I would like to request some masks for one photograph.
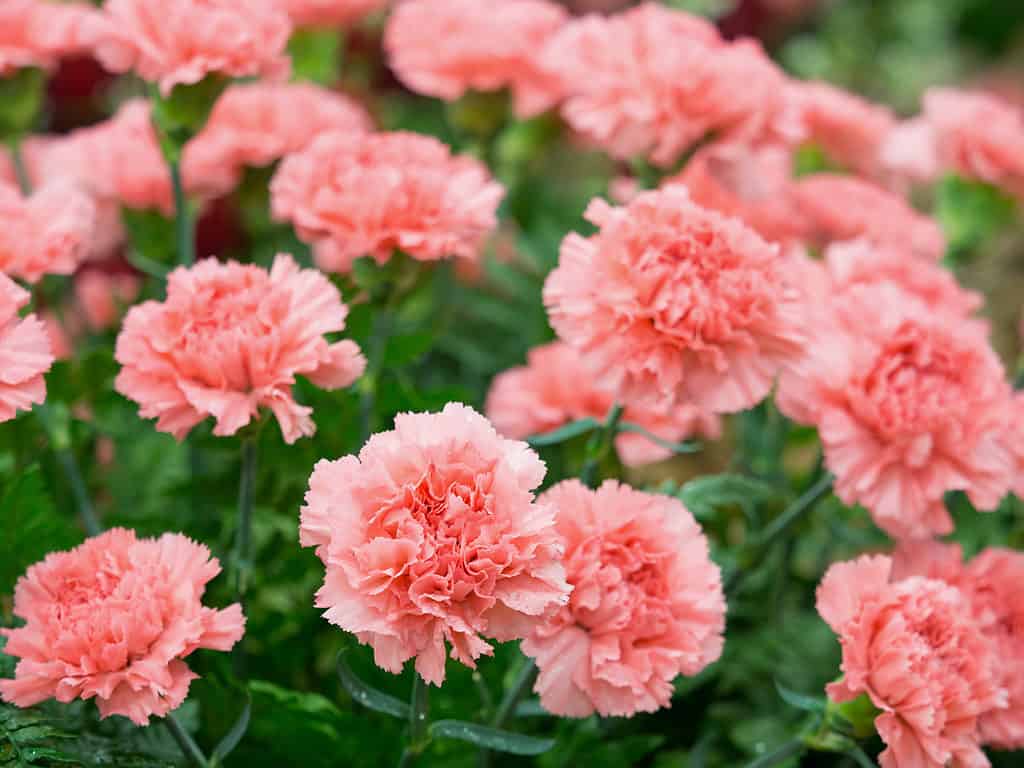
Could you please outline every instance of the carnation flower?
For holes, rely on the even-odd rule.
[[[1012,460],[1002,441],[1009,391],[1002,365],[988,343],[986,325],[936,307],[929,307],[894,282],[882,281],[851,286],[833,300],[832,316],[809,345],[810,355],[787,373],[780,385],[778,404],[786,416],[818,426],[827,466],[836,475],[835,493],[845,503],[866,506],[878,526],[896,538],[921,538],[952,531],[952,523],[942,498],[950,490],[964,490],[979,509],[994,509],[1010,486]]]
[[[939,172],[934,129],[925,117],[917,117],[895,125],[887,137],[880,150],[880,161],[886,174],[895,179],[897,183],[905,185],[906,181],[922,183],[934,181]]]
[[[876,729],[888,748],[879,757],[882,768],[943,768],[948,765],[985,766],[990,764],[979,746],[978,718],[1005,705],[1006,695],[999,685],[998,658],[992,643],[972,615],[971,606],[959,590],[939,580],[924,577],[894,578],[892,559],[880,555],[832,565],[817,590],[817,610],[841,640],[843,678],[827,687],[828,697],[840,703],[866,694],[881,712],[875,720]]]
[[[650,2],[611,17],[589,16],[570,21],[550,42],[544,52],[545,66],[560,75],[566,100],[561,111],[571,127],[619,159],[647,156],[659,166],[670,166],[690,147],[711,132],[728,137],[753,137],[771,132],[777,122],[784,119],[785,101],[784,76],[755,42],[747,40],[734,43],[723,42],[712,24],[700,18]]]
[[[690,403],[712,414],[734,412],[750,407],[767,395],[780,368],[799,354],[804,340],[801,293],[789,282],[785,261],[776,246],[769,245],[742,223],[693,204],[682,187],[672,185],[660,191],[644,193],[624,208],[614,208],[599,199],[592,202],[585,215],[600,231],[589,239],[572,232],[563,242],[559,266],[548,276],[543,298],[556,334],[576,349],[599,387],[614,392],[624,402],[643,401],[667,408],[671,403]]]
[[[60,702],[96,698],[101,717],[123,715],[139,725],[147,725],[150,716],[163,717],[183,703],[192,680],[197,678],[184,661],[195,649],[230,650],[243,634],[245,621],[239,603],[222,610],[205,607],[201,601],[206,585],[222,570],[207,548],[179,534],[165,534],[157,539],[138,539],[133,531],[115,528],[67,552],[52,553],[29,569],[16,585],[14,613],[26,622],[21,628],[0,630],[8,639],[4,653],[19,658],[14,680],[0,680],[0,693],[4,700],[24,708],[54,697]]]
[[[284,78],[291,65],[284,49],[292,29],[290,22],[276,0],[106,0],[104,25],[96,43],[96,54],[105,67],[115,72],[133,71],[145,80],[157,83],[163,96],[169,96],[175,85],[196,85],[208,75],[221,75],[234,78],[249,77]]]
[[[76,303],[89,327],[96,332],[115,327],[125,307],[133,303],[138,296],[142,286],[139,277],[134,274],[126,272],[110,272],[99,269],[82,270],[74,276],[74,290]]]
[[[823,82],[807,82],[790,85],[790,95],[795,109],[800,113],[803,136],[821,147],[833,161],[870,176],[876,175],[880,169],[880,155],[883,145],[895,124],[895,117],[888,109],[868,102],[851,93]]]
[[[402,414],[395,418],[395,430],[373,435],[358,455],[316,464],[301,516],[300,543],[314,547],[326,567],[326,578],[316,600],[326,619],[373,647],[377,665],[398,674],[405,662],[415,656],[415,669],[425,681],[439,686],[445,677],[445,640],[450,644],[452,657],[473,668],[478,657],[492,652],[484,637],[503,641],[521,638],[547,613],[566,603],[569,588],[561,562],[562,548],[554,524],[555,508],[535,501],[533,492],[545,475],[545,466],[526,444],[500,438],[486,419],[464,405],[449,403],[441,413]]]
[[[1010,405],[1010,416],[1007,426],[1005,441],[1013,457],[1015,464],[1013,493],[1024,499],[1024,392],[1018,392],[1013,395]]]
[[[1024,119],[1019,111],[995,97],[985,94],[937,88],[928,90],[923,98],[924,115],[934,132],[935,148],[940,166],[954,171],[968,178],[980,180],[1003,188],[1019,197],[1024,197]]]
[[[48,274],[72,274],[88,252],[95,219],[95,207],[90,197],[70,183],[57,181],[46,185],[27,197],[23,197],[15,186],[0,181],[0,271],[33,283]]]
[[[902,544],[894,554],[893,573],[899,578],[918,576],[942,580],[958,588],[968,601],[977,624],[994,645],[1000,662],[996,670],[996,678],[1000,687],[1006,690],[1008,698],[1007,707],[993,710],[981,716],[979,723],[982,742],[1003,749],[1019,749],[1024,747],[1024,661],[1024,596],[1019,587],[1024,581],[1024,553],[1002,548],[988,548],[964,565],[960,545],[926,541]]]
[[[29,411],[33,405],[44,402],[46,394],[44,376],[54,361],[45,327],[33,314],[23,318],[19,317],[19,310],[30,302],[30,294],[0,271],[0,423],[13,419],[18,411]]]
[[[937,222],[911,208],[902,197],[873,184],[853,177],[834,174],[816,174],[796,181],[793,188],[795,203],[807,221],[812,239],[821,244],[863,237],[882,246],[890,246],[931,261],[939,261],[945,253],[945,239]]]
[[[628,716],[670,705],[674,678],[680,674],[693,676],[719,658],[722,650],[726,607],[719,568],[711,561],[707,540],[691,514],[674,498],[640,492],[610,480],[594,492],[573,479],[552,487],[540,499],[557,509],[557,527],[566,544],[565,563],[568,581],[574,587],[568,603],[539,626],[522,642],[523,653],[535,659],[540,672],[535,687],[545,709],[559,716]]]
[[[365,16],[377,10],[385,8],[392,0],[278,0],[280,4],[296,27],[327,26],[348,25],[358,21]]]
[[[768,241],[786,243],[802,240],[807,234],[807,223],[792,193],[792,152],[779,144],[754,147],[744,144],[731,144],[716,142],[698,150],[686,164],[682,172],[668,183],[680,183],[686,186],[693,201],[701,206],[741,220]]]
[[[256,266],[207,259],[190,268],[178,268],[168,277],[165,301],[148,301],[129,310],[116,344],[116,360],[123,366],[114,384],[120,393],[139,403],[142,418],[157,418],[157,428],[182,439],[194,426],[210,415],[216,420],[214,435],[230,437],[256,417],[261,407],[269,408],[277,419],[286,443],[315,433],[311,408],[299,405],[291,394],[296,375],[303,375],[316,385],[330,390],[349,386],[365,369],[365,360],[352,340],[329,343],[323,335],[344,330],[347,311],[336,288],[318,271],[300,269],[290,256],[278,254],[270,272]]]
[[[401,132],[378,134],[333,133],[321,136],[302,152],[286,157],[271,184],[272,209],[275,219],[292,221],[300,237],[313,244],[327,239],[330,244],[318,248],[318,262],[322,269],[345,272],[358,257],[371,256],[386,263],[396,249],[424,262],[455,256],[476,261],[484,240],[497,225],[496,211],[505,191],[490,176],[485,166],[471,157],[452,156],[447,147],[433,137]]]
[[[511,438],[521,439],[553,430],[569,422],[584,418],[604,419],[615,402],[612,394],[593,385],[577,351],[563,342],[554,342],[530,349],[527,366],[507,370],[496,377],[487,396],[486,413],[499,432]],[[630,403],[624,408],[623,419],[643,427],[664,440],[678,442],[697,433],[716,438],[721,434],[721,422],[715,415],[703,413],[692,404],[682,404],[663,409]],[[616,437],[615,447],[624,464],[632,466],[663,460],[673,453],[642,435],[623,432]]]
[[[388,21],[384,42],[392,68],[400,80],[413,91],[451,101],[458,99],[468,90],[493,91],[509,86],[514,97],[516,114],[522,118],[533,116],[551,107],[561,96],[558,77],[543,66],[539,55],[548,41],[562,26],[568,15],[564,8],[548,0],[492,0],[484,4],[476,0],[403,0]]]
[[[232,86],[217,101],[205,127],[184,149],[183,173],[191,188],[200,188],[209,194],[220,195],[232,190],[239,183],[245,166],[261,167],[269,165],[285,155],[301,151],[320,134],[333,131],[362,133],[371,130],[371,121],[365,109],[344,95],[307,83],[283,84],[254,83]]]
[[[89,49],[91,23],[96,12],[87,4],[49,2],[45,0],[4,0],[0,5],[0,76],[6,76],[13,70],[29,67],[48,69],[54,67],[60,58],[85,52]]]

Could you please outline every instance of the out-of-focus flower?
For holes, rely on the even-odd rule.
[[[299,405],[291,393],[297,374],[326,389],[347,387],[362,374],[366,363],[354,341],[328,342],[323,335],[344,330],[347,311],[336,288],[318,271],[300,269],[289,255],[278,255],[270,272],[255,266],[207,259],[190,268],[178,268],[168,278],[166,300],[145,302],[130,309],[117,340],[116,359],[123,366],[114,384],[119,392],[139,403],[142,418],[157,418],[157,428],[181,439],[197,424],[211,415],[216,421],[214,435],[231,436],[258,416],[261,406],[271,410],[279,423],[284,440],[289,443],[315,432],[311,408]]]
[[[543,292],[552,325],[560,337],[577,350],[598,386],[614,393],[625,402],[646,402],[661,407],[687,402],[710,413],[735,412],[750,407],[767,395],[780,368],[800,355],[805,335],[802,294],[790,283],[786,264],[777,246],[769,245],[741,222],[695,205],[681,186],[671,186],[659,191],[641,194],[625,208],[614,208],[599,199],[591,202],[585,217],[600,228],[590,239],[572,232],[562,243],[559,266],[549,276]]]
[[[484,241],[497,225],[496,210],[505,192],[481,162],[467,156],[452,156],[447,147],[432,137],[400,132],[367,135],[332,133],[319,138],[303,151],[286,157],[271,184],[272,208],[275,219],[292,221],[303,240],[316,244],[317,261],[322,270],[346,272],[357,257],[372,256],[380,263],[387,262],[397,249],[420,261],[432,261],[454,256],[476,261]]]
[[[365,109],[344,95],[307,83],[283,84],[254,83],[232,86],[218,100],[204,129],[184,148],[183,173],[191,189],[214,195],[224,194],[238,185],[245,167],[261,167],[269,165],[286,155],[304,150],[319,134],[331,132],[365,132],[371,130],[371,120]]]
[[[829,685],[826,692],[833,701],[846,702],[866,693],[881,712],[875,720],[876,729],[888,748],[879,756],[882,768],[943,768],[950,765],[987,766],[989,762],[980,748],[977,719],[1006,705],[1006,692],[999,686],[998,658],[993,644],[973,616],[969,602],[959,590],[942,581],[918,576],[894,579],[892,559],[884,556],[865,557],[832,565],[817,590],[817,610],[840,638],[843,650],[843,678]]]
[[[88,252],[95,221],[95,206],[91,198],[72,183],[56,181],[46,185],[27,197],[23,197],[15,186],[0,181],[0,271],[33,283],[48,274],[67,275],[73,273]]]
[[[786,129],[783,124],[787,106],[785,78],[757,44],[749,40],[732,43],[723,42],[713,26],[703,19],[650,2],[612,17],[590,16],[568,22],[545,48],[545,65],[560,76],[565,97],[562,112],[571,127],[617,158],[628,159],[643,155],[659,166],[669,166],[700,139],[713,132],[720,138],[750,139]]]
[[[353,24],[369,14],[388,6],[392,0],[278,0],[281,6],[296,27],[343,26]]]
[[[918,576],[944,581],[958,588],[968,601],[974,618],[981,630],[994,644],[999,663],[996,668],[997,683],[1007,692],[1007,707],[995,709],[982,715],[979,722],[982,743],[1010,750],[1024,748],[1024,624],[1024,594],[1019,587],[1024,579],[1024,553],[1002,548],[987,548],[964,565],[960,545],[926,541],[900,545],[894,554],[893,573],[898,579]]]
[[[792,192],[796,206],[807,223],[809,237],[820,246],[832,242],[865,238],[881,246],[895,247],[908,255],[915,255],[931,261],[939,261],[945,253],[945,239],[937,221],[912,209],[903,197],[867,181],[844,175],[823,173],[802,178],[796,181]]]
[[[535,501],[533,492],[545,475],[545,465],[525,443],[502,439],[484,418],[466,406],[450,403],[441,413],[399,414],[393,431],[373,435],[358,455],[316,464],[301,517],[300,540],[303,546],[315,546],[327,572],[316,602],[327,619],[373,647],[377,665],[396,674],[408,659],[415,658],[415,670],[428,682],[439,686],[445,677],[445,642],[450,643],[452,657],[473,668],[478,657],[492,651],[484,637],[503,641],[525,637],[542,617],[565,603],[570,590],[561,561],[563,549],[555,528],[555,508]]]
[[[45,327],[34,315],[19,317],[19,310],[30,302],[30,294],[0,271],[0,423],[14,419],[18,411],[29,411],[33,405],[44,402],[46,394],[44,375],[50,368],[54,360]]]
[[[162,94],[167,97],[175,86],[197,84],[208,75],[220,75],[234,78],[249,77],[284,78],[291,67],[284,49],[292,29],[290,21],[276,0],[105,0],[103,22],[96,36],[96,54],[105,67],[115,72],[133,71],[144,79],[158,84]]]
[[[557,510],[557,527],[566,544],[565,562],[567,577],[573,588],[568,604],[539,625],[522,644],[523,653],[535,659],[540,671],[535,687],[546,710],[561,716],[627,716],[669,705],[676,675],[695,675],[721,656],[726,608],[719,568],[711,561],[707,540],[694,518],[677,499],[640,492],[608,480],[595,492],[573,479],[554,486],[540,498]]]
[[[818,426],[827,466],[836,475],[835,493],[846,503],[866,506],[878,526],[896,538],[921,538],[952,531],[952,523],[942,498],[950,490],[964,490],[979,509],[995,509],[1011,484],[1012,460],[1002,441],[1009,391],[1003,367],[987,341],[987,325],[936,306],[929,307],[896,282],[878,280],[851,285],[832,299],[831,315],[815,320],[819,330],[808,346],[808,357],[788,370],[780,383],[778,404],[786,416]],[[944,286],[931,287],[941,295]]]
[[[983,181],[998,186],[1019,197],[1024,197],[1024,115],[1018,110],[987,94],[937,88],[927,91],[923,100],[924,116],[934,131],[935,148],[939,165],[969,178]]]
[[[716,142],[698,150],[686,164],[682,172],[667,183],[681,183],[686,186],[694,203],[741,220],[768,241],[786,243],[803,240],[808,232],[807,223],[792,194],[792,151],[779,144],[756,146]]]
[[[923,116],[900,122],[893,127],[882,146],[880,152],[880,160],[884,173],[899,183],[925,183],[933,181],[939,173],[938,159],[936,155],[935,136],[933,126]]]
[[[870,103],[851,93],[823,82],[798,82],[790,85],[790,98],[800,117],[804,138],[814,142],[824,150],[831,160],[865,175],[875,177],[880,171],[880,156],[883,145],[895,125],[895,117],[887,108]]]
[[[135,275],[127,272],[115,273],[105,271],[101,269],[86,269],[75,275],[74,282],[74,291],[77,305],[80,309],[88,326],[95,331],[106,330],[115,326],[125,308],[134,302],[141,290],[141,280]]]
[[[206,584],[220,572],[220,565],[207,548],[179,534],[165,534],[157,539],[137,539],[133,531],[113,529],[70,551],[54,553],[31,567],[16,585],[14,613],[26,621],[21,628],[0,630],[9,639],[4,652],[19,659],[14,680],[0,680],[0,696],[18,706],[29,707],[51,697],[65,703],[78,699],[96,698],[101,716],[122,715],[143,726],[151,716],[163,717],[183,703],[194,675],[183,660],[199,648],[229,651],[243,635],[245,621],[239,603],[219,611],[201,604]]]
[[[470,90],[487,92],[509,87],[513,95],[517,117],[526,118],[541,113],[555,104],[562,95],[558,77],[544,66],[540,53],[549,40],[562,26],[568,15],[564,8],[549,0],[492,0],[484,4],[475,0],[402,0],[390,18],[385,35],[385,44],[392,69],[403,83],[416,92],[454,101]]]
[[[51,69],[61,58],[88,52],[91,40],[90,29],[97,13],[89,4],[53,2],[45,0],[5,0],[0,5],[0,76],[4,76],[13,70],[28,67]]]
[[[615,402],[612,394],[593,385],[577,351],[563,342],[554,342],[529,350],[527,366],[507,370],[495,378],[487,397],[486,414],[499,431],[510,438],[521,439],[553,430],[571,421],[585,418],[604,419]],[[691,404],[681,404],[662,409],[650,406],[626,404],[622,419],[641,426],[666,441],[675,442],[697,434],[715,438],[721,434],[721,422],[715,415],[703,413]],[[663,460],[673,454],[640,434],[622,433],[615,440],[616,450],[624,463],[632,466]]]

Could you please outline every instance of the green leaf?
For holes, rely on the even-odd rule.
[[[704,518],[713,514],[716,509],[727,506],[739,506],[749,513],[759,504],[768,501],[777,495],[777,491],[770,485],[762,481],[736,474],[721,474],[697,478],[685,484],[679,491],[677,495],[687,508],[698,518]]]
[[[776,680],[775,685],[780,697],[789,705],[804,711],[824,713],[826,706],[826,702],[824,697],[817,697],[799,693],[788,688],[780,683]]]
[[[659,446],[676,454],[687,454],[699,452],[701,448],[701,444],[696,442],[674,442],[662,439],[641,426],[630,422],[621,422],[618,427],[618,431],[638,434],[643,436],[647,439]]]
[[[440,720],[430,726],[431,737],[453,739],[467,742],[494,751],[525,756],[536,756],[548,751],[556,742],[552,739],[541,739],[468,722],[451,720]]]
[[[217,745],[213,752],[213,758],[222,763],[236,748],[248,729],[251,717],[252,707],[252,697],[249,693],[244,709],[230,730]]]
[[[395,717],[405,719],[409,717],[409,707],[407,703],[371,687],[358,678],[345,659],[346,649],[337,654],[337,673],[342,685],[355,701],[364,706],[375,711]]]
[[[409,333],[392,335],[387,341],[383,362],[384,367],[401,367],[413,362],[422,357],[429,351],[435,340],[434,334],[428,330]]]
[[[154,210],[133,210],[125,208],[122,212],[122,218],[128,237],[131,254],[128,259],[143,271],[157,276],[166,274],[176,262],[177,254],[176,235],[173,222]]]
[[[35,68],[21,68],[9,77],[0,77],[0,103],[3,107],[0,111],[0,141],[18,140],[32,129],[40,112],[45,94],[45,77],[42,70]]]
[[[972,181],[950,174],[938,186],[935,214],[946,236],[948,244],[948,258],[954,263],[962,261],[975,249],[1012,221],[1016,207],[1014,199],[995,186],[982,182]]]
[[[288,49],[292,63],[292,72],[294,80],[305,80],[327,86],[334,85],[339,78],[343,48],[343,42],[340,31],[335,28],[310,28],[296,31],[289,40]]]
[[[0,594],[11,592],[17,579],[28,566],[40,560],[51,551],[65,549],[79,542],[82,538],[73,525],[58,514],[44,484],[42,473],[38,467],[32,467],[14,478],[4,489],[3,495],[0,499],[0,520],[3,520],[4,532],[0,539]]]
[[[599,422],[591,418],[584,418],[547,433],[527,438],[527,442],[534,448],[556,445],[593,431],[602,426]]]
[[[798,739],[794,739],[783,744],[771,752],[747,764],[746,768],[769,768],[778,765],[803,752],[805,748],[803,742]]]
[[[877,763],[871,760],[861,747],[855,745],[847,754],[862,768],[878,768]]]

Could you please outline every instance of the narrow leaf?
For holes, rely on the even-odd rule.
[[[454,739],[467,742],[494,751],[526,756],[540,755],[553,747],[556,742],[552,739],[542,739],[506,731],[469,722],[449,720],[440,720],[431,725],[430,732],[433,737]]]
[[[862,768],[878,768],[877,764],[869,758],[860,746],[854,746],[847,754]]]
[[[817,697],[799,693],[788,688],[776,680],[775,686],[780,696],[787,704],[798,709],[811,712],[825,712],[826,704],[824,697]]]
[[[337,672],[342,685],[355,701],[372,710],[398,718],[405,719],[409,718],[409,708],[408,704],[388,694],[371,687],[358,678],[344,658],[347,651],[343,650],[338,656],[337,665]]]
[[[534,447],[544,447],[559,444],[588,433],[602,426],[599,422],[590,418],[584,418],[547,433],[527,438],[527,442]]]
[[[620,432],[625,432],[639,434],[659,446],[676,454],[689,454],[699,452],[702,446],[697,442],[675,442],[666,440],[661,438],[639,425],[631,422],[620,422],[618,428]]]
[[[223,762],[234,750],[238,745],[248,729],[252,707],[252,695],[247,693],[247,699],[243,710],[236,722],[215,748],[213,754],[218,761]]]
[[[747,764],[746,768],[770,768],[783,762],[799,754],[805,749],[802,741],[797,738],[783,744],[776,749],[752,762]]]

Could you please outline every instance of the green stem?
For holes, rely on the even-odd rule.
[[[175,210],[178,253],[179,264],[190,267],[195,261],[195,233],[181,174],[180,160],[172,160],[168,163],[172,184]]]
[[[236,591],[239,601],[243,601],[248,588],[248,581],[252,566],[251,559],[252,541],[251,537],[252,521],[253,493],[256,472],[257,454],[256,438],[249,437],[242,440],[241,455],[241,468],[239,486],[235,557]]]
[[[392,332],[392,320],[389,308],[385,306],[378,306],[373,313],[371,335],[367,351],[368,363],[361,387],[360,411],[363,443],[370,438],[376,428],[375,415],[377,392],[382,371],[388,340]]]
[[[172,711],[164,717],[164,722],[171,734],[190,763],[201,768],[207,768],[210,763],[200,748],[176,718]]]
[[[491,723],[493,728],[502,729],[514,713],[516,706],[531,686],[536,678],[538,670],[536,663],[533,659],[527,659],[522,666],[511,687],[507,690]],[[489,768],[491,761],[491,752],[485,748],[480,748],[478,764],[479,768]]]
[[[413,685],[410,700],[409,729],[408,742],[404,750],[399,763],[399,768],[410,768],[429,743],[428,730],[428,692],[427,685],[414,669],[413,676]]]
[[[14,138],[9,142],[11,158],[17,182],[22,193],[26,197],[32,193],[32,185],[24,160],[23,154],[21,150],[21,142],[19,138]]]
[[[70,431],[66,428],[58,431],[51,412],[45,403],[35,407],[35,412],[41,421],[49,439],[57,461],[71,488],[82,525],[89,537],[102,533],[102,527],[97,517],[89,496],[87,487],[70,444],[71,440]]]
[[[747,765],[746,768],[769,768],[803,752],[805,748],[802,740],[798,739],[794,739],[785,743],[772,752]]]
[[[623,413],[623,406],[616,404],[611,408],[601,429],[594,432],[589,441],[586,449],[587,457],[580,474],[581,481],[589,487],[594,488],[597,484],[599,467],[612,448]]]

